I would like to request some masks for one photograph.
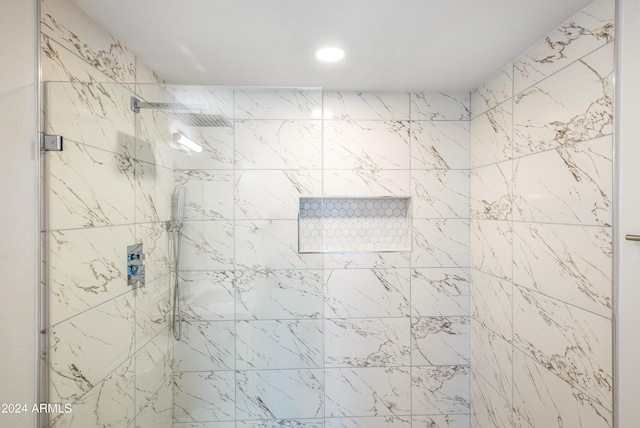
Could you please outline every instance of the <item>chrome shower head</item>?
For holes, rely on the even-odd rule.
[[[231,127],[230,123],[222,115],[207,113],[171,113],[171,117],[172,117],[181,122],[187,126],[196,127]]]
[[[169,113],[169,116],[183,123],[184,125],[192,127],[232,127],[225,117],[219,114],[205,113],[207,106],[201,105],[188,105],[177,103],[155,102],[143,102],[132,96],[131,101],[131,108],[134,112],[139,113],[140,109],[147,108],[165,110],[174,110]],[[197,113],[193,111],[199,111]]]

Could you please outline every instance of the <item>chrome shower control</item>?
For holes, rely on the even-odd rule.
[[[136,288],[145,287],[145,272],[143,246],[142,244],[135,244],[127,247],[127,284]]]

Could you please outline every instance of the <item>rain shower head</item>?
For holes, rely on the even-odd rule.
[[[207,113],[172,113],[169,115],[187,126],[196,127],[230,127],[229,122],[222,115]]]
[[[223,115],[210,113],[204,113],[207,107],[199,105],[191,106],[178,103],[143,102],[132,96],[131,101],[131,109],[137,113],[143,108],[159,109],[164,110],[174,110],[169,113],[169,116],[183,123],[184,125],[192,127],[230,127],[231,125]],[[201,110],[197,113],[192,110]],[[183,110],[181,113],[179,110]]]

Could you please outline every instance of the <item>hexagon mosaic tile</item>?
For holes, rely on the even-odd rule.
[[[326,198],[308,197],[299,199],[299,253],[367,252],[386,251],[409,251],[411,246],[409,207],[410,197],[351,197],[332,197]]]

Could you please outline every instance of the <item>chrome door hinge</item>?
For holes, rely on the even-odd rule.
[[[63,151],[63,138],[61,135],[57,135],[43,134],[41,144],[41,149],[44,151]]]

